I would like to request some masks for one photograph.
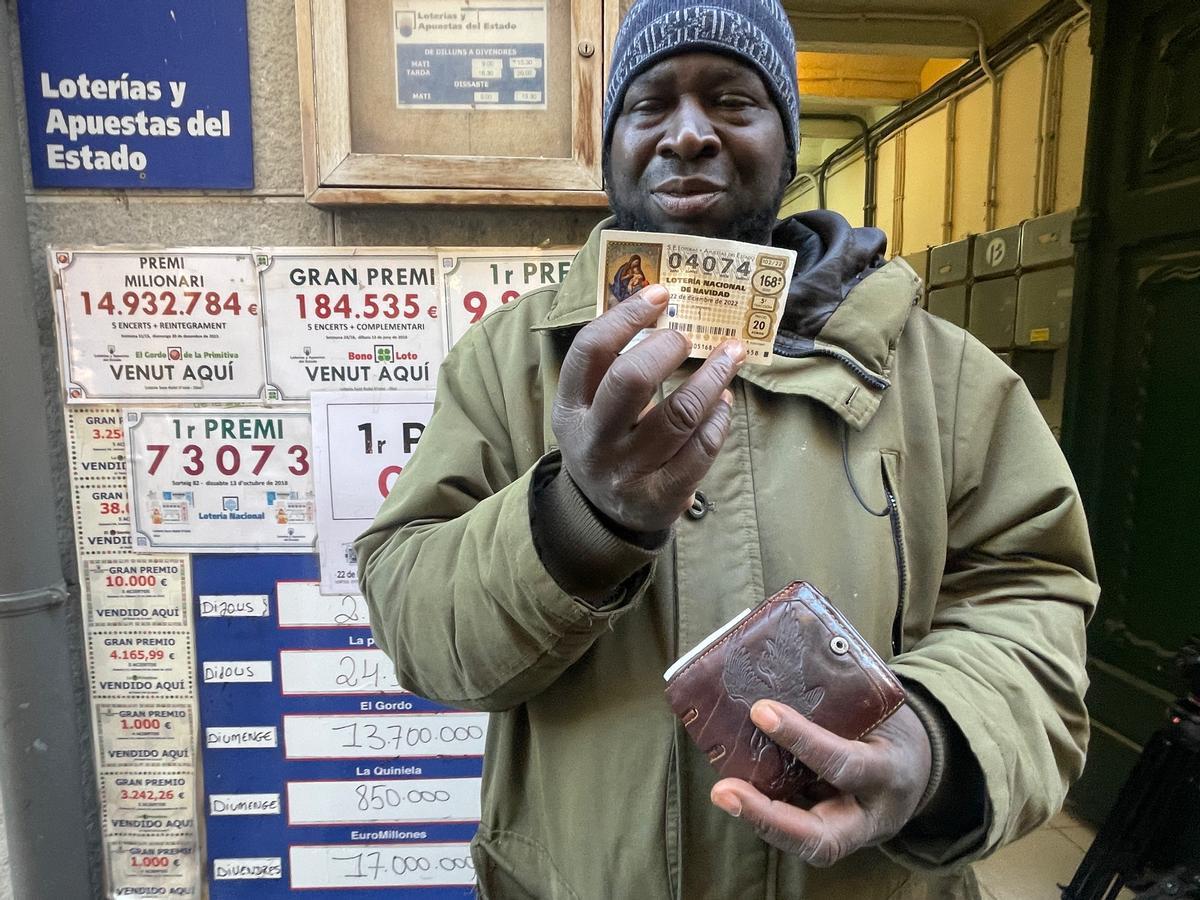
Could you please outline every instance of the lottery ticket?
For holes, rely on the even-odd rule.
[[[597,312],[598,316],[651,283],[661,284],[671,293],[667,307],[653,328],[680,331],[692,339],[691,357],[705,358],[725,340],[740,339],[747,348],[747,364],[769,365],[796,258],[795,251],[747,243],[682,235],[609,230],[602,234],[598,287]]]

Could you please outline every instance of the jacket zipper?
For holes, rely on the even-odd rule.
[[[903,623],[906,601],[907,568],[904,557],[902,528],[897,501],[885,467],[884,474],[884,487],[887,499],[899,582],[897,608],[892,629],[892,646],[893,656],[902,652],[903,630]]]
[[[821,348],[812,348],[798,353],[790,353],[782,352],[778,355],[788,358],[805,358],[815,356],[822,356],[831,358],[840,362],[861,379],[871,386],[877,389],[885,389],[890,386],[890,382],[881,376],[867,369],[852,359],[834,351]]]

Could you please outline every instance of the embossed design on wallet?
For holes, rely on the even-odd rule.
[[[787,704],[810,719],[824,696],[824,687],[817,685],[809,689],[805,676],[806,643],[801,623],[784,605],[774,615],[778,629],[776,637],[767,639],[761,652],[753,653],[746,642],[739,641],[726,660],[722,677],[725,688],[731,698],[744,704],[748,711],[759,699],[777,699]],[[778,752],[777,745],[756,728],[751,737],[752,758],[758,762],[767,751]],[[790,763],[798,765],[790,754],[781,754],[781,764],[787,769]]]
[[[743,641],[730,653],[723,672],[723,679],[727,691],[732,698],[743,703],[749,708],[759,699],[778,699],[810,718],[824,696],[824,688],[818,685],[808,689],[805,676],[806,641],[801,624],[786,606],[776,615],[778,631],[776,638],[767,638],[763,651],[754,655]]]
[[[793,756],[755,727],[748,712],[755,701],[766,698],[787,704],[826,729],[848,739],[859,739],[893,713],[904,701],[904,690],[890,669],[830,601],[808,583],[794,582],[704,641],[678,662],[667,675],[667,699],[691,738],[721,775],[745,779],[770,798],[808,805],[832,789]]]

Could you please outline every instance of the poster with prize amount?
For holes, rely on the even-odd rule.
[[[58,328],[101,818],[110,898],[159,895],[234,900],[298,895],[466,899],[474,894],[469,842],[476,829],[487,715],[443,707],[408,693],[370,631],[365,600],[358,592],[352,545],[409,464],[429,420],[438,368],[456,340],[525,293],[562,282],[575,253],[571,248],[51,248],[49,261]]]
[[[381,390],[433,388],[445,350],[445,327],[436,275],[437,253],[427,249],[378,251],[362,248],[316,250],[256,250],[256,261],[261,271],[268,400],[302,401],[318,390]]]
[[[558,248],[544,251],[515,248],[497,248],[488,250],[444,250],[439,255],[439,267],[446,317],[448,346],[452,347],[470,327],[525,294],[538,288],[561,283],[566,277],[576,252],[575,248]]]
[[[366,393],[346,392],[319,392],[312,394],[313,447],[316,470],[318,533],[322,593],[334,594],[358,591],[357,562],[352,542],[368,527],[395,482],[408,463],[432,414],[434,391]]]
[[[264,388],[258,275],[248,251],[203,249],[139,251],[51,249],[49,253],[59,330],[62,374],[67,404],[95,403],[107,400],[154,402],[182,399],[201,402],[258,400]]]
[[[125,410],[125,430],[130,468],[130,508],[134,550],[168,552],[311,552],[316,540],[315,503],[311,458],[311,431],[307,411],[239,409]]]

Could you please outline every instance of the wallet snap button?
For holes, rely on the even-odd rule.
[[[849,643],[844,637],[836,636],[830,642],[830,648],[833,653],[837,655],[843,655],[847,653],[849,649]]]

